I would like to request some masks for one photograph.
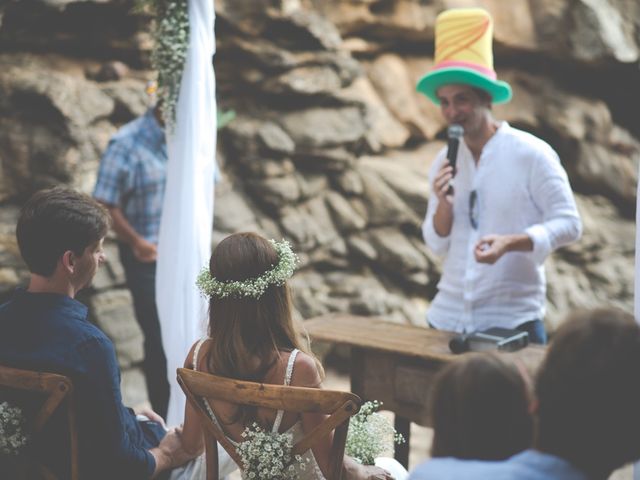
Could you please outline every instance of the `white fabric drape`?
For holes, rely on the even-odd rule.
[[[634,299],[634,313],[636,321],[640,323],[640,234],[638,231],[638,227],[640,220],[640,180],[637,187],[637,199],[636,222],[635,266]],[[640,479],[640,471],[635,478]],[[639,470],[637,466],[635,470]]]
[[[171,388],[167,425],[175,425],[183,422],[185,397],[176,380],[176,368],[181,367],[192,344],[206,332],[206,303],[195,286],[196,277],[202,267],[209,264],[213,214],[216,140],[216,117],[215,82],[212,59],[215,50],[214,29],[214,2],[210,0],[188,0],[190,32],[189,46],[178,101],[174,132],[167,131],[168,156],[167,179],[159,237],[156,282],[156,300],[160,321],[163,344],[167,359],[168,375]]]
[[[637,187],[637,198],[636,221],[636,232],[635,255],[635,266],[634,289],[634,313],[636,321],[640,323],[640,234],[638,231],[638,225],[640,225],[640,180]],[[636,462],[633,468],[633,480],[640,480],[640,462]]]

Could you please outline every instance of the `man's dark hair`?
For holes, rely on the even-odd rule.
[[[590,478],[607,478],[612,471],[640,457],[640,328],[629,313],[614,309],[599,309],[579,312],[571,316],[555,335],[539,373],[536,384],[536,391],[539,402],[539,427],[537,448],[565,459],[584,472]]]
[[[22,257],[32,273],[48,277],[54,273],[58,261],[65,251],[72,251],[78,255],[82,255],[86,248],[102,239],[107,233],[110,222],[108,213],[98,202],[86,195],[65,187],[56,187],[35,193],[22,208],[17,224],[16,235]]]

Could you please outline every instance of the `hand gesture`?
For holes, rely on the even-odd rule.
[[[389,472],[379,467],[370,465],[363,465],[357,462],[351,457],[345,455],[344,464],[344,473],[343,477],[349,480],[393,480],[394,478]]]
[[[502,257],[502,255],[508,251],[509,242],[508,241],[508,237],[504,235],[491,234],[483,237],[479,240],[474,249],[474,254],[476,261],[480,263],[493,264]]]
[[[362,469],[363,470],[361,478],[365,480],[394,480],[394,477],[387,471],[379,467],[373,466],[363,466]]]
[[[150,408],[146,406],[142,406],[134,409],[135,413],[138,415],[143,415],[147,417],[151,421],[158,423],[167,429],[165,421],[161,416]]]

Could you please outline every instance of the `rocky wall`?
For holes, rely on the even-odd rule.
[[[412,1],[408,0],[216,0],[217,53],[215,60],[219,105],[236,112],[236,118],[219,133],[219,160],[223,178],[216,188],[214,243],[233,231],[255,230],[273,238],[289,237],[302,258],[302,267],[293,279],[296,309],[304,319],[333,311],[382,316],[392,321],[422,325],[439,278],[440,262],[424,246],[419,230],[430,193],[426,172],[443,139],[445,126],[436,107],[414,92],[415,81],[432,66],[434,20],[438,12],[452,6],[484,5],[495,17],[495,56],[498,75],[511,83],[515,100],[494,110],[496,116],[545,139],[558,151],[575,190],[584,224],[583,240],[552,255],[546,264],[549,281],[547,322],[551,330],[572,307],[609,303],[632,309],[635,197],[640,149],[640,125],[635,120],[639,97],[640,5],[633,0]],[[13,236],[18,207],[30,193],[46,185],[64,182],[90,193],[101,153],[118,126],[146,110],[144,83],[154,75],[149,69],[149,17],[133,12],[130,0],[21,0],[0,5],[0,271],[0,294],[4,296],[26,277]],[[83,298],[90,304],[93,318],[116,342],[121,363],[126,367],[140,363],[141,344],[113,241],[108,242],[109,263]]]

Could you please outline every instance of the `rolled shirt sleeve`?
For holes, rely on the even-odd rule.
[[[142,429],[136,420],[133,412],[122,404],[120,385],[120,374],[113,345],[108,339],[92,338],[80,346],[79,352],[84,357],[87,373],[84,381],[88,382],[87,397],[79,400],[91,402],[92,423],[96,425],[96,433],[100,438],[91,439],[102,446],[100,454],[100,464],[94,468],[103,468],[113,474],[115,478],[136,478],[143,479],[151,477],[156,467],[155,459],[148,450],[148,442]]]
[[[546,258],[553,250],[578,240],[582,232],[582,225],[567,175],[561,165],[557,155],[550,147],[541,150],[538,160],[533,162],[530,189],[534,203],[542,213],[542,222],[529,226],[524,232],[531,238],[533,245],[533,251],[529,253],[537,264],[542,264]]]

